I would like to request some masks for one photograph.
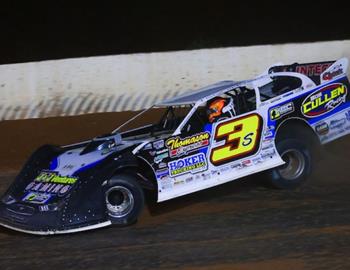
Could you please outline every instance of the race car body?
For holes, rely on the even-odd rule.
[[[273,66],[255,79],[237,82],[223,81],[162,102],[138,114],[110,134],[77,144],[62,147],[45,146],[36,151],[23,168],[0,202],[0,224],[11,229],[37,234],[69,233],[106,226],[111,224],[128,225],[136,221],[142,209],[144,201],[143,190],[149,190],[155,192],[160,202],[231,181],[255,173],[264,171],[266,177],[271,185],[278,188],[295,188],[306,180],[312,171],[312,161],[316,155],[315,148],[350,133],[349,82],[347,77],[348,59],[342,58],[337,61]]]

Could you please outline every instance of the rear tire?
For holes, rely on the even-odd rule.
[[[116,224],[121,226],[125,226],[130,225],[136,222],[138,218],[141,213],[144,206],[144,194],[142,189],[134,176],[127,174],[120,174],[113,177],[104,185],[106,209],[110,220],[112,224]]]
[[[285,164],[272,169],[267,172],[268,183],[273,187],[279,189],[293,189],[303,184],[310,175],[312,170],[312,151],[310,146],[299,139],[291,138],[286,138],[276,142],[276,146],[277,150],[281,157],[286,163]]]

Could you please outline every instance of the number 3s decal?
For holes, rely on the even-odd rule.
[[[210,156],[211,162],[215,165],[220,165],[255,154],[259,149],[262,127],[262,117],[256,113],[248,115],[218,124],[215,131],[214,139],[215,143],[224,140],[224,144],[220,146],[212,148]]]

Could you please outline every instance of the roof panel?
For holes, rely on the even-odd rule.
[[[206,97],[221,91],[232,87],[236,85],[238,83],[234,81],[222,81],[217,83],[216,83],[199,89],[195,91],[189,92],[183,94],[167,100],[165,100],[157,104],[159,106],[167,106],[178,105],[193,104],[197,102],[199,100]]]

